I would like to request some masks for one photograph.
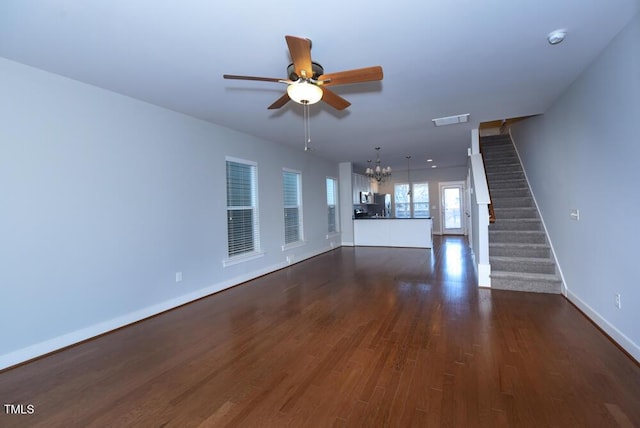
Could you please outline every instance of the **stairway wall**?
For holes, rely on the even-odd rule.
[[[637,215],[640,210],[639,184],[640,180],[640,152],[638,120],[640,113],[640,57],[637,53],[640,36],[640,15],[636,15],[629,24],[558,99],[540,116],[512,125],[512,135],[553,245],[567,288],[567,297],[627,351],[640,361],[640,289],[638,277],[638,244],[640,237]],[[580,221],[573,220],[570,215],[572,209],[580,209]],[[615,306],[615,294],[621,294],[621,308]]]

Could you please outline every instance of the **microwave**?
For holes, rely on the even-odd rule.
[[[373,202],[373,193],[369,192],[360,192],[360,203],[363,204],[372,204]]]

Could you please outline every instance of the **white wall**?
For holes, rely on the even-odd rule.
[[[339,213],[340,223],[339,227],[342,235],[342,245],[347,246],[354,246],[354,229],[352,217],[353,217],[352,180],[352,164],[349,162],[343,162],[339,164],[339,186],[341,191],[339,195],[340,211]]]
[[[488,188],[482,155],[478,153],[474,153],[469,157],[470,171],[469,175],[471,186],[470,193],[471,205],[470,210],[473,233],[470,240],[471,247],[478,279],[478,286],[485,287],[491,287],[491,281],[490,277],[489,242],[488,230],[489,222],[489,215],[488,206],[491,202],[489,196]],[[474,129],[474,137],[477,141],[477,134]]]
[[[104,90],[0,58],[0,79],[3,88],[0,100],[0,268],[0,369],[211,293],[286,265],[286,256],[292,254],[295,261],[328,250],[325,177],[338,177],[338,165],[299,151],[286,148]],[[265,257],[224,268],[227,241],[226,230],[225,155],[257,161],[261,237]],[[282,167],[302,171],[305,245],[283,253]],[[175,283],[175,272],[183,272],[183,282]],[[339,235],[332,244],[340,246]]]
[[[628,25],[543,116],[532,118],[512,126],[512,135],[545,223],[568,289],[568,297],[629,352],[640,361],[640,289],[638,277],[638,246],[640,235],[637,218],[640,211],[640,134],[638,126],[640,115],[640,14]],[[580,209],[580,221],[573,221],[570,216],[571,209]],[[614,297],[617,292],[622,295],[622,309],[616,309]]]

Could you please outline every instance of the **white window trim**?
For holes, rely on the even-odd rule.
[[[246,262],[263,257],[266,253],[263,251],[254,251],[249,253],[246,253],[229,258],[227,258],[222,261],[223,267],[227,267]]]
[[[300,240],[298,241],[286,244],[283,244],[281,247],[282,251],[286,251],[291,249],[294,248],[301,247],[307,244],[307,241],[305,240]]]

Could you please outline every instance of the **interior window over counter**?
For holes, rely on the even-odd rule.
[[[255,253],[260,251],[259,229],[257,203],[257,167],[255,162],[226,158],[227,205],[228,253],[229,258]]]
[[[302,228],[301,185],[301,173],[296,171],[283,170],[283,185],[284,201],[285,245],[302,241]]]
[[[428,183],[396,183],[394,186],[394,207],[395,217],[400,218],[426,218],[430,217],[429,204],[429,192]]]
[[[395,217],[400,218],[411,218],[411,202],[410,185],[407,183],[396,183],[394,186],[394,207]]]
[[[430,217],[429,204],[429,190],[428,183],[412,183],[413,191],[412,189],[413,203],[413,218],[425,218]]]

